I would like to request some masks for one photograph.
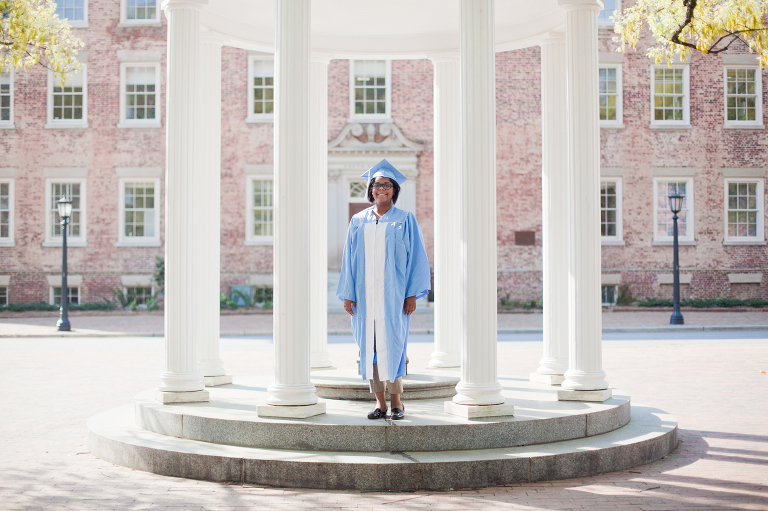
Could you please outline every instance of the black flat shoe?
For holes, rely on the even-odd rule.
[[[393,407],[391,413],[391,419],[394,420],[399,420],[404,418],[404,405],[402,405],[402,409]]]
[[[378,408],[375,408],[367,415],[368,419],[373,419],[371,420],[386,418],[386,414],[387,410],[386,409],[383,411]]]

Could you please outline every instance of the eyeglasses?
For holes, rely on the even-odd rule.
[[[391,183],[387,183],[381,184],[377,183],[373,185],[373,189],[376,190],[380,189],[389,190],[393,188],[392,184]]]

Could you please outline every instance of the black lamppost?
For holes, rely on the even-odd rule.
[[[71,327],[68,317],[68,294],[67,271],[67,239],[68,221],[71,215],[72,209],[72,201],[66,197],[62,197],[57,203],[62,227],[62,245],[63,249],[62,264],[61,295],[60,293],[60,318],[57,323],[57,327],[58,331],[70,331]]]
[[[680,325],[684,324],[684,318],[680,311],[680,295],[679,272],[678,241],[678,214],[682,209],[684,196],[677,193],[669,196],[670,208],[673,214],[673,311],[670,320],[670,324],[675,325]]]

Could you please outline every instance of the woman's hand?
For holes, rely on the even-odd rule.
[[[345,299],[344,302],[344,308],[346,312],[352,316],[354,316],[354,310],[356,310],[356,302],[349,300]],[[414,307],[415,309],[415,305],[414,303]]]
[[[417,302],[415,296],[411,296],[411,297],[406,298],[404,304],[404,311],[406,315],[410,315],[415,311]]]

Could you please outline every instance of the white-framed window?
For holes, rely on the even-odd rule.
[[[759,66],[742,66],[736,67],[726,66],[724,70],[724,96],[725,100],[724,109],[725,127],[731,127],[735,126],[739,127],[753,125],[762,127],[763,123],[762,102],[762,81],[761,70]]]
[[[248,114],[246,120],[248,122],[272,122],[274,119],[274,61],[272,57],[262,56],[250,56],[248,63]]]
[[[121,10],[120,25],[140,26],[144,25],[157,26],[161,25],[159,2],[156,0],[121,0]]]
[[[120,201],[118,211],[119,217],[118,222],[119,230],[117,246],[160,246],[160,180],[156,178],[119,178],[119,191]]]
[[[46,182],[46,189],[45,198],[46,202],[45,235],[44,246],[60,246],[62,242],[62,231],[61,218],[59,217],[57,201],[65,196],[72,200],[72,212],[68,223],[67,240],[68,246],[86,246],[86,179],[48,178]]]
[[[600,64],[599,71],[599,113],[600,125],[606,127],[623,125],[622,70],[621,64]]]
[[[9,66],[0,73],[0,128],[14,128],[13,102],[13,68]]]
[[[88,28],[88,0],[56,0],[56,13],[60,19],[66,19],[72,28]]]
[[[62,86],[60,74],[48,70],[48,119],[47,128],[63,127],[82,128],[87,127],[87,70],[85,65],[79,72],[66,74],[64,85]]]
[[[122,62],[120,66],[121,93],[120,98],[120,122],[117,127],[160,127],[160,64],[156,62],[144,62],[130,63]]]
[[[725,242],[747,242],[763,243],[765,239],[764,216],[764,178],[724,178],[725,232]]]
[[[601,285],[602,305],[604,306],[615,305],[618,295],[618,285]]]
[[[391,117],[391,60],[350,60],[350,120],[359,121],[377,121],[381,122],[390,121]]]
[[[694,242],[694,210],[693,177],[665,177],[663,178],[654,178],[654,242],[673,242],[673,215],[671,211],[668,196],[677,193],[684,196],[682,209],[678,214],[678,228],[679,242]]]
[[[274,208],[273,175],[249,175],[247,179],[246,194],[246,244],[272,244],[274,240]]]
[[[68,302],[71,305],[76,305],[80,303],[80,297],[79,286],[73,286],[68,284],[67,288]],[[61,306],[61,292],[62,288],[59,286],[50,286],[49,289],[50,304]]]
[[[8,305],[9,301],[8,288],[7,286],[0,286],[0,306],[3,306]]]
[[[622,188],[622,178],[616,177],[602,177],[600,184],[601,237],[601,242],[606,244],[619,243],[623,242]]]
[[[0,246],[14,246],[14,179],[0,179]]]
[[[670,67],[666,65],[652,66],[651,71],[651,127],[690,127],[689,65],[683,64]]]
[[[146,305],[147,301],[153,298],[153,292],[151,286],[126,286],[126,297],[129,303],[135,301],[137,305]]]
[[[604,0],[603,3],[604,7],[600,12],[598,16],[598,26],[603,27],[614,27],[614,22],[611,18],[613,17],[616,10],[621,10],[621,0]]]

